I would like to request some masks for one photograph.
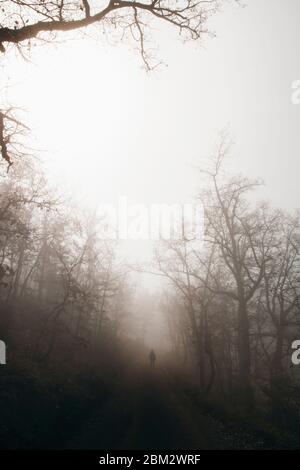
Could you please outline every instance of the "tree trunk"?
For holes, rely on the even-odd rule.
[[[250,346],[249,323],[247,311],[247,307],[246,302],[240,298],[238,306],[238,345],[239,367],[239,378],[241,397],[241,401],[247,412],[253,410],[254,399],[252,386],[251,381],[251,353]]]
[[[276,347],[275,352],[273,356],[271,367],[271,405],[272,415],[274,420],[278,424],[282,424],[284,415],[284,395],[283,384],[284,380],[282,368],[282,357],[283,343],[284,335],[283,328],[280,323],[277,329],[276,343]]]

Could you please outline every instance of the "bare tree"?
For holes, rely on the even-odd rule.
[[[209,277],[211,291],[227,296],[237,303],[239,367],[239,377],[242,394],[246,407],[251,408],[253,401],[253,394],[251,382],[251,359],[250,330],[248,306],[250,302],[262,281],[268,256],[269,247],[263,241],[268,233],[268,228],[255,210],[251,210],[246,198],[247,194],[258,186],[258,181],[251,182],[247,178],[239,177],[222,181],[222,166],[228,150],[226,141],[221,141],[212,170],[205,171],[211,182],[211,188],[206,195],[205,213],[206,221],[206,241],[216,247],[216,254],[222,261],[223,270],[221,279],[212,272]]]
[[[149,25],[151,19],[162,20],[177,28],[184,39],[197,39],[208,32],[206,23],[208,17],[216,12],[221,2],[217,0],[204,1],[190,0],[165,0],[141,1],[113,0],[97,2],[93,0],[71,0],[67,1],[59,0],[28,1],[20,0],[1,0],[1,13],[0,44],[1,51],[5,52],[6,44],[14,44],[19,47],[26,41],[37,39],[52,41],[58,32],[64,33],[85,28],[97,24],[106,32],[115,29],[119,29],[122,36],[130,34],[134,41],[138,41],[144,62],[149,67],[147,51],[145,45],[145,31]]]
[[[263,282],[257,300],[257,309],[260,314],[258,327],[262,350],[266,358],[270,373],[270,389],[273,413],[276,418],[282,418],[283,404],[287,390],[289,370],[286,363],[286,357],[290,352],[291,339],[299,331],[300,291],[300,280],[299,276],[300,262],[299,227],[299,215],[291,216],[280,211],[276,212],[268,216],[268,220],[270,236],[268,241],[270,248],[268,268],[264,270]]]

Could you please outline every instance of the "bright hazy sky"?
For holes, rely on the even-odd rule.
[[[111,47],[89,40],[37,48],[33,56],[33,64],[8,61],[3,79],[9,76],[13,85],[8,94],[15,102],[26,107],[33,125],[36,144],[48,150],[43,156],[51,170],[62,182],[66,179],[83,199],[109,202],[124,194],[133,202],[173,202],[190,199],[199,184],[194,166],[211,152],[219,130],[227,126],[236,141],[234,167],[245,174],[262,177],[267,183],[262,195],[271,199],[274,205],[291,208],[299,206],[299,189],[300,105],[291,105],[291,83],[300,78],[300,4],[298,0],[251,0],[244,9],[231,2],[210,23],[218,36],[214,39],[207,38],[199,45],[193,43],[183,44],[167,25],[155,33],[159,45],[158,56],[168,65],[148,75],[142,68],[139,56],[126,46]]]

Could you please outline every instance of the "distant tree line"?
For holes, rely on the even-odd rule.
[[[96,213],[87,213],[77,208],[71,201],[63,200],[54,190],[50,190],[46,179],[38,164],[31,158],[16,163],[7,175],[5,165],[3,165],[0,186],[0,297],[1,301],[0,332],[1,339],[7,341],[10,349],[17,350],[36,360],[44,362],[66,360],[77,361],[86,360],[104,342],[114,348],[124,320],[127,314],[131,293],[126,268],[117,261],[116,254],[116,243],[99,239],[100,227],[105,221],[96,217]]]

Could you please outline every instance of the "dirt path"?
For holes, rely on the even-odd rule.
[[[228,433],[220,422],[210,416],[201,414],[192,402],[182,395],[176,392],[166,371],[157,369],[140,368],[130,372],[103,409],[97,410],[92,417],[83,425],[81,433],[67,446],[72,448],[91,449],[164,449],[170,450],[179,449],[200,449],[247,448],[247,436],[243,436],[245,441],[241,443],[241,438]]]

